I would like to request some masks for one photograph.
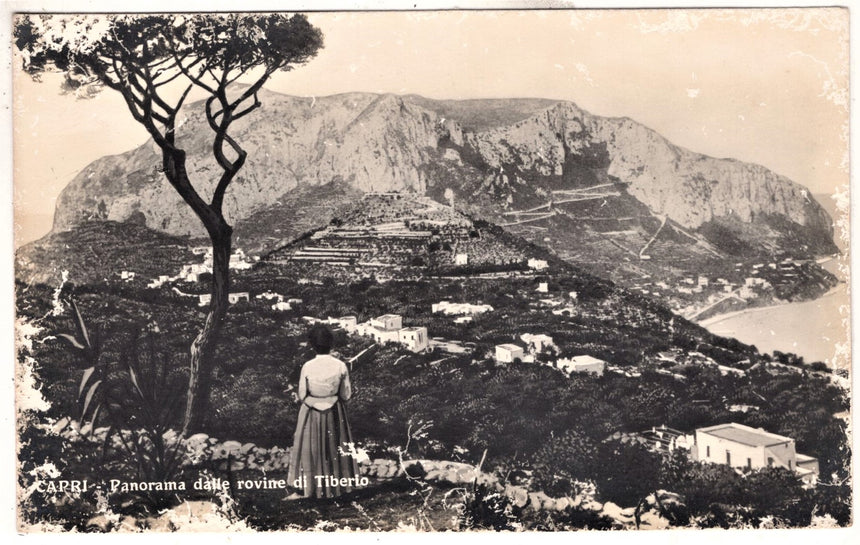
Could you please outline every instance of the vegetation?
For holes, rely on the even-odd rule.
[[[213,251],[213,272],[209,312],[203,326],[191,346],[186,410],[182,431],[198,430],[208,416],[214,348],[227,310],[230,285],[229,261],[233,230],[224,217],[223,204],[226,191],[245,163],[247,153],[230,134],[232,124],[261,107],[258,92],[276,71],[288,71],[314,57],[322,45],[322,34],[301,15],[188,14],[184,15],[21,16],[16,19],[14,34],[16,47],[25,55],[25,70],[36,77],[48,69],[64,73],[66,86],[87,97],[105,87],[122,94],[133,119],[144,127],[162,153],[162,171],[174,189],[198,217],[209,236]],[[176,139],[177,117],[192,88],[206,94],[206,119],[211,130],[211,150],[220,169],[209,202],[203,198],[202,188],[211,180],[191,180],[185,164],[189,142]],[[180,88],[179,99],[173,99],[167,89]],[[237,87],[240,79],[247,87]]]
[[[391,344],[351,370],[355,393],[349,409],[354,435],[373,458],[392,457],[409,433],[409,422],[425,421],[423,436],[409,450],[413,458],[477,461],[486,450],[485,471],[516,467],[530,475],[528,487],[556,496],[577,495],[582,482],[595,483],[599,500],[632,507],[659,488],[683,494],[690,514],[701,525],[727,526],[758,523],[766,516],[777,516],[790,525],[807,525],[813,512],[829,514],[842,524],[849,522],[849,451],[844,423],[832,415],[848,408],[846,393],[824,377],[801,368],[768,367],[766,358],[736,341],[715,337],[652,303],[586,275],[546,276],[552,298],[573,290],[581,294],[570,313],[562,316],[534,301],[534,278],[335,283],[323,280],[319,284],[265,276],[265,270],[239,277],[236,285],[255,293],[270,290],[305,301],[301,313],[320,317],[354,314],[361,320],[384,313],[401,313],[405,325],[425,325],[432,335],[469,344],[470,352],[455,355],[434,350],[417,355]],[[271,448],[289,447],[297,413],[292,394],[300,365],[309,357],[303,338],[306,327],[297,314],[278,312],[259,302],[235,304],[224,326],[231,342],[217,347],[212,396],[213,418],[203,430],[211,436]],[[175,360],[200,313],[195,301],[168,290],[146,290],[125,284],[66,286],[63,290],[73,293],[90,330],[100,330],[100,362],[117,362],[112,379],[119,388],[129,387],[126,407],[137,407],[126,367],[129,351],[147,347],[133,339],[156,339],[155,378],[166,368],[168,383],[183,383],[188,372]],[[742,476],[719,466],[705,466],[675,457],[666,461],[631,438],[637,432],[662,424],[687,431],[731,420],[795,438],[798,451],[819,458],[823,485],[811,491],[801,489],[792,476],[771,471]],[[512,341],[518,332],[551,334],[563,355],[588,353],[605,359],[621,369],[639,370],[640,377],[609,371],[602,376],[568,375],[542,363],[497,364],[488,357],[495,343]],[[92,364],[83,354],[69,362],[66,345],[57,340],[32,345],[43,393],[53,403],[45,416],[56,419],[77,413],[81,378]],[[501,528],[511,524],[534,529],[609,526],[581,509],[554,514],[551,525],[477,487],[462,502],[462,528]],[[137,474],[134,451],[108,450],[108,465],[100,466],[101,444],[69,450],[63,472],[105,479],[99,467],[127,478]],[[290,515],[265,510],[277,497],[237,492],[239,514],[263,529],[306,524],[314,505],[299,504]],[[57,316],[50,314],[51,288],[18,285],[19,315],[38,320],[48,332],[76,331],[74,313]],[[430,314],[430,304],[441,300],[483,302],[495,308],[464,327],[443,316]],[[656,352],[673,350],[705,354],[721,365],[750,370],[741,375],[723,375],[714,364],[692,362],[666,373]],[[357,500],[384,510],[386,504],[416,492],[409,482],[361,492]],[[57,458],[56,438],[28,430],[27,456]],[[368,347],[370,340],[341,334],[337,351],[346,358]],[[158,431],[181,426],[181,409],[165,411]],[[129,415],[145,438],[152,427]],[[185,465],[179,475],[195,476],[202,468]],[[756,406],[746,413],[732,412],[733,405]],[[414,508],[445,510],[439,503]],[[766,494],[767,487],[780,487],[781,494]],[[23,485],[32,484],[31,477],[22,473]],[[248,468],[233,476],[256,474]],[[52,513],[60,521],[71,514]]]

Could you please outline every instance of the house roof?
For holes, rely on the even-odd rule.
[[[506,350],[512,351],[517,350],[523,350],[523,348],[517,345],[508,343],[504,343],[506,344],[501,344],[496,346],[496,348],[502,348]]]
[[[605,364],[606,362],[604,361],[589,355],[581,355],[570,358],[570,361],[574,364],[591,364],[600,363]]]
[[[696,431],[745,445],[757,447],[771,446],[792,441],[794,439],[736,423],[727,423],[705,428],[701,428]]]

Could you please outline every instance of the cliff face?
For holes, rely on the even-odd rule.
[[[605,118],[592,115],[571,103],[560,103],[537,115],[513,125],[475,134],[465,137],[491,167],[504,170],[506,165],[515,165],[520,172],[537,172],[540,176],[565,178],[567,167],[573,165],[604,169],[610,179],[627,184],[627,192],[646,205],[656,214],[667,215],[682,226],[694,229],[717,218],[732,216],[749,224],[759,215],[779,215],[810,229],[830,232],[830,217],[814,200],[806,188],[761,166],[728,159],[715,159],[675,146],[654,131],[629,119]],[[570,186],[576,186],[575,180],[569,180]]]
[[[830,218],[805,188],[760,166],[727,159],[715,159],[674,146],[657,133],[629,119],[604,118],[589,114],[571,103],[532,99],[480,101],[434,101],[417,97],[356,93],[313,99],[264,93],[262,110],[236,123],[235,137],[248,152],[248,160],[224,199],[229,221],[237,223],[265,210],[276,211],[281,199],[296,191],[334,183],[360,191],[410,191],[441,199],[443,194],[454,195],[462,207],[490,215],[543,202],[551,192],[612,183],[659,215],[664,215],[685,228],[696,229],[712,221],[750,222],[775,216],[810,234],[810,240],[826,241],[812,251],[828,251],[832,233]],[[173,234],[202,235],[198,221],[159,173],[160,153],[150,141],[134,151],[97,160],[82,171],[65,189],[58,202],[54,230],[65,230],[84,220],[99,219],[122,221],[135,217],[149,227]],[[220,170],[211,157],[209,133],[200,102],[186,108],[187,119],[179,129],[179,140],[188,151],[188,171],[204,196],[210,195]]]

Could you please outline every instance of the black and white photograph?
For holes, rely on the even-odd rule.
[[[849,190],[849,9],[845,7],[464,9],[125,12],[20,10],[10,15],[14,286],[15,508],[18,533],[526,532],[831,529],[834,544],[853,523]]]

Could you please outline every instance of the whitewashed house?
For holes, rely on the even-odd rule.
[[[277,293],[269,291],[266,291],[255,296],[255,299],[268,300],[283,301],[283,296]]]
[[[394,329],[397,330],[402,328],[402,318],[400,315],[392,314],[386,314],[370,320],[370,325],[373,327],[384,330],[390,330]]]
[[[246,261],[246,257],[243,251],[237,248],[234,253],[231,254],[229,258],[229,269],[242,270],[248,269],[252,267],[252,263]]]
[[[538,270],[545,270],[548,266],[547,261],[533,258],[529,258],[527,262],[527,266],[531,269]]]
[[[201,294],[200,293],[199,298],[198,306],[204,306],[210,304],[211,300],[211,294]]]
[[[523,348],[514,344],[506,343],[495,346],[495,359],[501,363],[511,363],[517,358],[522,359],[524,355],[524,351]]]
[[[230,304],[235,304],[241,301],[250,302],[250,297],[248,292],[236,292],[234,293],[228,293],[228,300]]]
[[[475,315],[493,311],[494,310],[491,305],[479,304],[478,305],[467,303],[452,303],[447,301],[431,304],[431,311],[434,313],[442,313],[446,315]]]
[[[555,347],[552,337],[544,334],[533,334],[525,333],[520,336],[520,338],[530,350],[528,351],[537,353],[541,352],[546,348],[551,346]]]
[[[277,301],[270,307],[274,310],[283,311],[287,311],[292,309],[292,307],[289,302],[281,301]]]
[[[399,342],[399,330],[402,329],[402,316],[393,314],[386,314],[370,320],[367,330],[367,334],[371,336],[377,343],[395,342]]]
[[[454,259],[455,265],[468,265],[469,260],[468,256],[469,255],[464,253],[460,253],[455,255]]]
[[[355,316],[345,316],[336,318],[328,317],[328,323],[335,326],[339,327],[350,333],[356,332],[358,324],[357,317]]]
[[[559,369],[569,373],[578,372],[584,372],[599,376],[603,375],[607,362],[588,355],[582,355],[571,358],[562,358],[557,360],[556,365]]]
[[[134,279],[136,274],[135,272],[123,270],[120,274],[120,278],[125,281],[130,281]]]
[[[408,327],[398,330],[398,339],[400,343],[413,352],[419,352],[427,348],[429,343],[429,339],[426,327]]]
[[[548,283],[546,282],[540,282],[538,285],[536,292],[537,291],[541,293],[548,293]]]
[[[693,459],[697,461],[724,464],[734,468],[757,469],[767,467],[781,467],[794,472],[807,484],[815,484],[819,473],[818,459],[796,453],[794,439],[768,432],[762,429],[731,422],[697,429],[695,433],[695,448],[692,449]]]

